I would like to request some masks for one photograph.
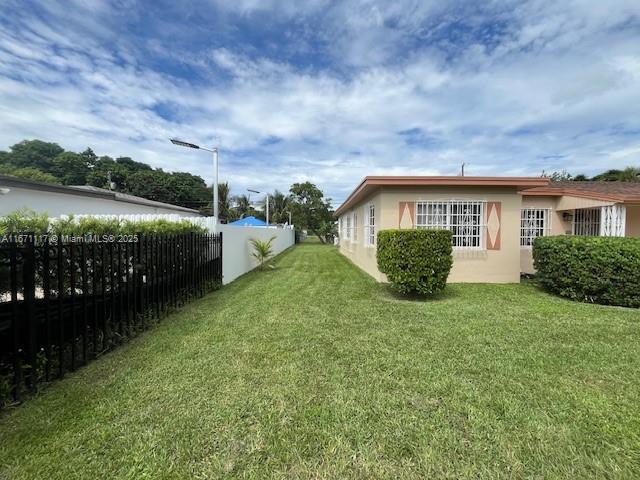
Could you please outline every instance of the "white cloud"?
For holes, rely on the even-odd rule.
[[[24,138],[41,138],[78,151],[90,145],[100,154],[127,155],[169,170],[189,170],[211,180],[208,157],[172,146],[166,139],[176,136],[221,147],[221,173],[238,193],[249,187],[286,190],[293,181],[312,180],[338,201],[345,198],[362,176],[373,174],[456,174],[464,161],[469,174],[538,174],[543,169],[590,173],[640,162],[640,54],[637,49],[639,7],[637,2],[617,2],[604,8],[597,2],[530,2],[507,5],[491,4],[485,12],[457,3],[393,2],[285,3],[274,1],[218,2],[229,23],[236,17],[247,23],[271,13],[275,24],[297,24],[290,41],[304,43],[311,52],[312,66],[270,50],[243,44],[243,32],[237,32],[237,42],[199,44],[197,48],[180,50],[181,41],[120,35],[114,26],[123,16],[101,2],[81,2],[65,24],[27,16],[0,32],[0,121],[0,146],[5,148]],[[162,61],[197,69],[200,78],[191,80],[159,66]],[[46,4],[53,20],[66,13],[59,5]],[[140,15],[131,5],[131,17]]]

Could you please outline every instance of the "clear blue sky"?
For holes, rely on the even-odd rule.
[[[574,173],[592,174],[605,169],[640,164],[640,2],[636,0],[457,2],[435,1],[362,1],[358,2],[253,0],[167,1],[8,1],[0,12],[0,149],[26,138],[41,138],[78,151],[92,145],[97,154],[126,155],[168,170],[187,170],[212,180],[208,158],[199,153],[171,146],[166,139],[175,136],[221,148],[221,174],[237,194],[248,188],[286,190],[292,182],[311,180],[339,203],[365,174],[456,174],[464,161],[470,175],[506,174],[519,175],[564,168]]]

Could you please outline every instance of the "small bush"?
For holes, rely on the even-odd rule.
[[[592,237],[568,236],[537,237],[533,246],[533,257],[539,283],[546,289],[557,294],[574,300],[604,304],[631,307],[640,307],[640,238]]]
[[[440,230],[419,229],[415,230],[386,230],[378,232],[377,241],[377,260],[379,270],[384,273],[394,289],[402,293],[432,294],[444,289],[453,262],[452,257],[452,233],[448,230]]]

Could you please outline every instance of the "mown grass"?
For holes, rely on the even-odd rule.
[[[405,300],[374,282],[329,246],[302,244],[276,259],[276,269],[253,273],[191,305],[127,345],[56,384],[21,407],[4,413],[0,419],[0,477],[13,479],[146,478],[640,478],[640,311],[575,303],[542,293],[533,285],[450,285],[442,296],[429,301]]]

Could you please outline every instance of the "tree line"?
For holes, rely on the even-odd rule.
[[[581,174],[573,175],[566,170],[556,171],[549,173],[543,171],[541,176],[549,178],[553,181],[611,181],[634,182],[640,182],[640,167],[635,167],[631,166],[624,169],[611,169],[591,177]]]
[[[22,141],[10,147],[8,151],[0,151],[0,175],[8,175],[48,183],[67,185],[89,185],[129,194],[152,200],[195,209],[206,215],[212,215],[212,186],[207,186],[202,177],[185,172],[168,172],[134,160],[130,157],[97,156],[90,147],[79,153],[65,150],[57,144],[36,139]],[[325,198],[323,192],[311,182],[293,184],[288,193],[276,191],[269,194],[270,223],[288,223],[290,213],[292,222],[298,227],[309,231],[323,240],[335,229],[330,199]],[[219,217],[222,222],[229,222],[251,215],[265,220],[265,197],[251,199],[248,194],[232,196],[229,183],[220,183],[218,187],[219,201]]]

